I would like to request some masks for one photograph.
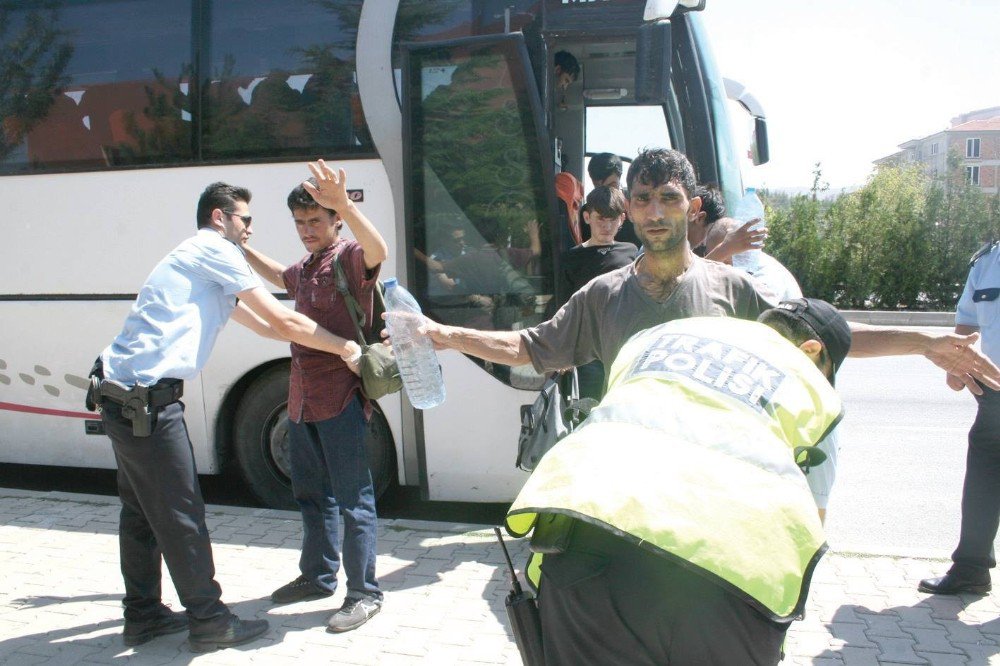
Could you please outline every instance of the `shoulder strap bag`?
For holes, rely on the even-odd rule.
[[[371,401],[402,390],[402,382],[398,366],[391,347],[384,344],[377,338],[369,344],[364,335],[363,328],[365,320],[364,312],[350,291],[348,279],[337,255],[333,258],[336,275],[336,288],[344,298],[356,328],[357,341],[362,351],[359,367],[363,394]],[[376,302],[373,311],[373,318],[378,316],[381,323],[380,313],[385,311],[382,283],[378,282],[374,290],[373,298]],[[374,337],[382,327],[373,322],[371,328]]]

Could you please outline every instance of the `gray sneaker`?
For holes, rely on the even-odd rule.
[[[338,633],[346,632],[358,628],[380,611],[382,603],[381,599],[369,597],[361,598],[347,598],[342,606],[328,621],[327,632]]]

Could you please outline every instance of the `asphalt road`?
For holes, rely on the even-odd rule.
[[[848,359],[839,373],[837,385],[847,409],[841,432],[837,480],[828,506],[827,533],[832,548],[851,550],[948,556],[957,542],[967,433],[976,413],[976,402],[969,392],[957,393],[945,386],[943,373],[920,356],[870,359]]]

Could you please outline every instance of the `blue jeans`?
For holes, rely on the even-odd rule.
[[[304,533],[300,564],[302,574],[323,589],[332,592],[336,589],[341,556],[338,550],[339,525],[338,514],[344,518],[343,563],[347,579],[348,597],[382,597],[375,574],[377,525],[373,484],[368,464],[365,442],[365,421],[361,401],[356,396],[341,414],[325,421],[289,423],[293,493],[302,514]]]

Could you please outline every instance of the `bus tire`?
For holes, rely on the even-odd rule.
[[[271,508],[297,510],[291,488],[287,406],[289,367],[282,365],[267,370],[248,387],[236,409],[233,448],[238,469],[253,495],[264,505]],[[382,413],[376,408],[366,428],[366,443],[376,499],[380,498],[397,480],[396,455],[391,431]]]

